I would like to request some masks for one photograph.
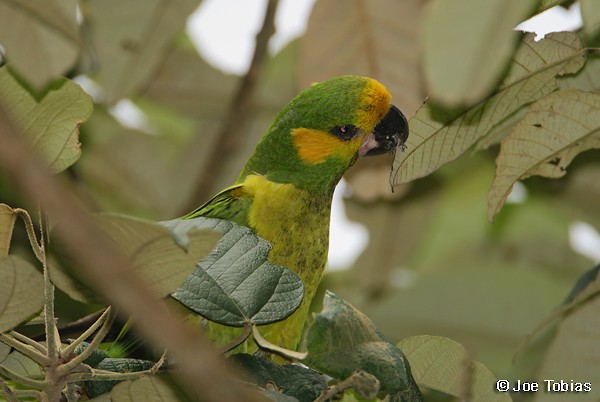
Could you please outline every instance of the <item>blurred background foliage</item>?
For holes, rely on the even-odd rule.
[[[78,193],[92,210],[120,212],[155,220],[171,219],[190,211],[234,179],[278,110],[310,83],[346,73],[377,78],[389,88],[395,104],[411,117],[431,90],[450,93],[444,100],[455,100],[453,81],[460,79],[446,70],[445,60],[426,57],[423,37],[451,33],[457,24],[477,21],[477,7],[458,17],[432,21],[431,8],[442,1],[400,0],[318,0],[313,7],[305,34],[275,54],[256,57],[245,76],[224,73],[204,61],[183,29],[189,14],[202,5],[198,0],[167,1],[163,0],[56,0],[20,1],[0,0],[0,41],[13,75],[37,95],[57,76],[64,75],[79,83],[95,99],[94,112],[80,128],[81,159],[65,173],[76,184]],[[487,221],[487,195],[493,176],[497,145],[485,151],[467,153],[428,176],[390,190],[389,179],[392,157],[360,161],[347,176],[348,190],[343,198],[349,219],[368,228],[369,245],[351,268],[327,272],[323,285],[365,312],[390,339],[397,341],[408,336],[422,334],[447,336],[463,344],[472,356],[490,368],[498,378],[522,379],[561,374],[559,378],[589,381],[576,375],[593,370],[600,358],[597,341],[584,362],[568,348],[590,334],[568,333],[552,325],[522,353],[515,366],[511,358],[526,335],[562,302],[577,279],[595,263],[572,248],[568,231],[576,221],[600,228],[600,152],[592,149],[576,158],[565,177],[554,180],[535,178],[519,183],[522,199],[505,205],[493,224]],[[503,36],[485,26],[491,36],[473,34],[474,46],[498,47],[497,60],[479,67],[494,70],[492,78],[462,77],[464,87],[477,87],[466,98],[471,105],[489,93],[489,86],[497,85],[520,36],[516,31]],[[518,0],[504,3],[503,10],[511,10],[509,24],[552,6],[573,2],[556,0],[539,2]],[[585,23],[581,34],[588,47],[598,43],[599,3],[581,0]],[[569,316],[575,326],[583,322],[596,337],[600,332],[600,315],[593,309]],[[27,205],[11,188],[0,169],[0,201],[13,206]],[[73,319],[91,306],[81,306],[64,297],[59,302],[62,318]],[[457,48],[444,51],[447,62],[467,59]],[[257,48],[267,44],[270,20],[258,36]],[[117,111],[129,108],[134,118],[123,119]],[[545,352],[561,357],[560,370],[552,367],[558,361]],[[499,17],[495,14],[481,17],[485,23]],[[583,73],[597,80],[597,75],[587,70]],[[539,393],[536,400],[553,397]],[[277,1],[269,0],[269,6],[276,9]],[[477,2],[459,1],[467,6]]]

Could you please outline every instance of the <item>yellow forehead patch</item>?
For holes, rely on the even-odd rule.
[[[365,86],[362,97],[364,102],[362,107],[357,112],[357,125],[367,131],[371,131],[375,126],[387,113],[389,111],[391,95],[387,89],[380,83],[374,79],[370,79]]]
[[[309,164],[316,164],[324,162],[328,158],[335,155],[345,159],[351,159],[358,150],[363,139],[363,135],[357,135],[354,139],[347,141],[342,140],[325,131],[305,128],[296,128],[291,131],[293,141],[296,147],[299,156],[301,160]]]

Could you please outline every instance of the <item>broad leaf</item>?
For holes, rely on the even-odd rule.
[[[521,108],[543,97],[557,89],[555,76],[578,71],[584,64],[584,52],[580,48],[580,41],[576,33],[563,32],[549,35],[539,42],[535,42],[533,33],[525,35],[521,45],[514,57],[510,72],[497,92],[476,106],[458,114],[435,115],[430,101],[426,102],[409,121],[410,133],[408,138],[406,152],[396,153],[392,177],[392,184],[404,183],[426,175],[448,162],[455,159],[474,143],[492,132],[494,128],[502,123]]]
[[[134,381],[125,381],[115,386],[112,390],[110,395],[112,402],[145,402],[149,401],[160,402],[177,402],[181,401],[180,396],[177,391],[158,375],[148,375]]]
[[[62,74],[73,65],[77,58],[81,45],[77,20],[77,0],[34,0],[22,1],[0,0],[0,45],[5,49],[8,62],[16,70],[30,83],[39,90],[50,81]]]
[[[12,371],[13,372],[22,376],[25,377],[42,380],[44,377],[44,373],[39,365],[33,360],[17,351],[13,351],[1,362],[1,366]]]
[[[200,262],[194,272],[172,296],[183,304],[211,321],[230,326],[243,326],[249,323],[260,325],[274,322],[284,319],[297,309],[303,298],[303,284],[296,274],[284,267],[272,264],[266,259],[271,246],[251,230],[228,221],[205,218],[198,218],[179,222],[178,229],[185,228],[187,224],[219,231],[224,234],[214,251]],[[173,228],[173,220],[165,223],[169,228]]]
[[[510,402],[512,398],[506,393],[495,392],[496,379],[489,369],[479,362],[469,361],[469,355],[466,349],[460,344],[450,339],[444,337],[423,335],[406,338],[399,342],[397,346],[402,349],[411,363],[412,372],[416,381],[425,386],[462,399],[468,396],[468,400],[474,402]]]
[[[381,391],[387,393],[401,393],[407,397],[406,401],[418,401],[422,400],[420,392],[413,379],[408,361],[401,350],[387,340],[367,317],[348,303],[330,292],[326,292],[322,313],[315,315],[315,321],[308,330],[306,345],[309,353],[306,360],[309,365],[318,369],[333,377],[341,379],[347,378],[357,369],[363,370],[375,376],[381,382]]]
[[[130,258],[133,271],[140,276],[145,283],[161,296],[165,296],[178,288],[193,271],[197,261],[210,253],[221,236],[208,227],[178,220],[169,221],[168,225],[134,218],[121,215],[102,215],[98,217],[100,226],[124,252]]]
[[[32,265],[20,257],[16,256],[7,256],[5,257],[0,257],[0,332],[4,332],[13,328],[23,322],[42,309],[44,298],[44,287],[42,274]]]
[[[25,134],[29,141],[33,150],[45,161],[52,172],[57,173],[67,168],[77,161],[81,153],[79,138],[79,124],[89,117],[93,108],[91,98],[75,83],[66,79],[57,80],[48,90],[42,98],[38,100],[22,87],[8,71],[4,66],[0,71],[0,103],[5,109],[13,124]]]
[[[600,148],[600,94],[595,92],[586,92],[574,89],[564,89],[556,92],[533,104],[528,112],[515,127],[508,137],[502,142],[500,152],[496,160],[496,174],[488,196],[488,216],[490,220],[499,212],[516,181],[535,175],[553,178],[562,177],[573,158],[583,151],[594,148]]]
[[[167,47],[177,33],[181,31],[189,14],[198,6],[200,0],[183,0],[174,2],[166,0],[134,0],[125,2],[117,0],[105,0],[86,3],[95,54],[101,67],[98,73],[98,80],[105,90],[107,102],[112,104],[122,98],[130,95],[149,79],[154,71],[163,60]]]
[[[581,12],[582,17],[584,25],[583,29],[586,35],[591,38],[600,34],[600,2],[593,0],[580,0]]]
[[[519,0],[490,0],[486,1],[458,0],[453,1],[435,0],[430,3],[424,21],[423,41],[424,45],[424,63],[426,78],[433,98],[451,107],[474,104],[490,92],[498,82],[498,78],[509,63],[520,34],[512,29],[525,19],[534,9],[535,2]]]
[[[14,226],[16,218],[12,208],[5,204],[0,203],[0,257],[4,257],[8,255],[9,250]]]
[[[0,341],[0,365],[9,354],[11,350],[11,347],[5,344]]]

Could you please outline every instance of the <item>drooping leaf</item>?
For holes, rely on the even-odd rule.
[[[0,258],[0,332],[4,332],[13,328],[19,324],[25,321],[42,308],[44,300],[44,292],[43,279],[41,274],[35,267],[25,260],[18,256],[6,256]]]
[[[514,57],[510,72],[497,92],[476,106],[456,115],[434,116],[431,103],[427,101],[409,121],[410,133],[407,142],[406,152],[396,154],[392,176],[392,184],[404,183],[429,174],[444,164],[455,159],[474,143],[487,135],[497,126],[521,108],[541,98],[557,89],[555,77],[562,74],[573,73],[579,70],[585,61],[579,38],[575,33],[563,32],[549,35],[543,40],[535,42],[533,33],[525,35],[521,44]]]
[[[91,98],[75,83],[66,79],[57,80],[41,99],[37,100],[15,80],[4,66],[0,71],[0,100],[13,124],[25,134],[30,142],[32,149],[45,161],[52,172],[57,173],[67,168],[77,161],[81,153],[79,138],[79,124],[89,117],[93,108]]]
[[[312,11],[305,34],[301,41],[301,48],[299,60],[299,80],[303,88],[320,81],[336,76],[349,74],[367,76],[380,80],[389,89],[393,96],[393,103],[410,116],[421,103],[424,95],[421,78],[420,45],[419,35],[423,3],[417,0],[406,0],[400,1],[388,0],[375,2],[360,0],[326,0],[316,2]]]
[[[331,376],[341,379],[348,378],[356,369],[361,369],[376,377],[380,381],[382,393],[402,393],[407,397],[406,401],[418,401],[422,400],[420,392],[412,376],[408,361],[401,350],[384,338],[372,322],[363,314],[348,303],[328,291],[325,296],[322,312],[315,316],[315,320],[308,330],[306,344],[308,352],[307,363]]]
[[[432,98],[450,107],[472,105],[491,92],[508,64],[518,42],[519,33],[512,28],[524,20],[534,9],[535,2],[516,0],[491,0],[483,2],[467,0],[449,1],[437,0],[430,3],[424,21],[423,41],[424,45],[424,64],[426,79],[428,83]]]
[[[131,381],[125,381],[118,384],[113,388],[110,395],[112,402],[144,402],[148,401],[161,402],[179,402],[181,399],[176,390],[172,387],[163,379],[159,376],[155,375],[147,375],[137,380]]]
[[[14,213],[12,208],[5,204],[0,203],[0,257],[4,257],[8,255],[9,250],[12,237],[12,234],[16,218],[16,214]]]
[[[594,148],[600,148],[600,94],[593,92],[586,92],[574,89],[564,89],[551,94],[533,104],[528,112],[503,142],[496,163],[496,174],[489,193],[488,200],[489,207],[488,216],[490,220],[499,212],[516,181],[535,175],[553,178],[562,177],[573,158],[583,151]]]
[[[510,402],[512,398],[506,393],[495,392],[496,379],[493,373],[482,364],[474,361],[470,361],[468,351],[459,343],[447,338],[436,336],[421,335],[403,339],[398,344],[410,361],[414,378],[419,383],[429,388],[434,389],[459,398],[469,397],[469,401],[478,402]]]
[[[310,402],[316,399],[323,390],[327,389],[327,384],[323,376],[311,369],[303,366],[292,364],[278,365],[263,357],[241,353],[232,355],[229,359],[236,365],[243,369],[253,383],[265,389],[272,388],[278,389],[283,394],[292,397],[301,402]]]
[[[284,267],[272,264],[266,259],[271,246],[249,229],[224,220],[202,218],[178,221],[178,228],[173,228],[173,221],[163,222],[167,227],[176,231],[184,228],[188,225],[196,225],[221,232],[223,236],[212,253],[200,261],[195,271],[172,296],[183,304],[211,321],[230,326],[243,326],[250,322],[259,325],[271,323],[284,319],[295,311],[301,303],[304,289],[303,284],[296,274]]]
[[[185,0],[174,2],[166,0],[137,0],[124,2],[116,0],[88,2],[87,8],[95,54],[101,67],[98,72],[98,81],[104,88],[107,102],[111,104],[133,93],[149,79],[163,58],[169,43],[177,33],[181,31],[188,16],[199,5],[199,0]]]
[[[3,367],[10,370],[15,373],[25,377],[37,379],[44,379],[44,374],[40,366],[33,360],[28,357],[17,351],[13,351],[0,363]]]
[[[4,47],[9,64],[37,89],[40,89],[50,81],[61,75],[74,64],[78,55],[81,45],[77,20],[77,0],[36,0],[22,1],[0,0],[0,44]]]

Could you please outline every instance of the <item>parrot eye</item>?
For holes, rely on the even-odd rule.
[[[333,135],[345,141],[351,140],[351,139],[355,137],[359,130],[358,128],[352,125],[345,125],[341,126],[337,126],[333,127],[330,131]]]

